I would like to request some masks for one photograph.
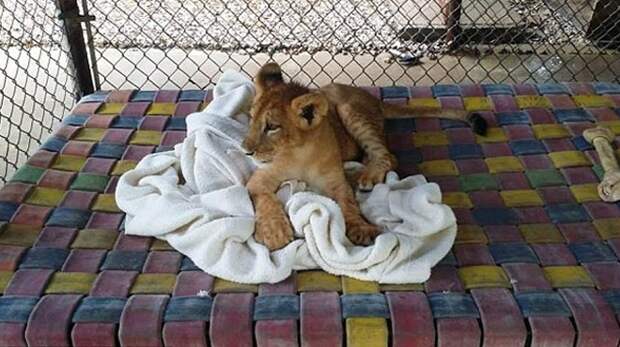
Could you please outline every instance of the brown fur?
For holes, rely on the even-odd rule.
[[[284,246],[294,238],[291,225],[275,193],[283,180],[300,179],[335,200],[343,212],[348,238],[356,244],[369,244],[380,231],[378,227],[367,222],[361,214],[351,186],[347,183],[342,162],[363,158],[365,167],[357,180],[360,189],[368,189],[384,180],[386,173],[396,167],[396,159],[387,149],[383,129],[384,117],[418,112],[417,117],[438,117],[466,120],[468,115],[463,111],[450,111],[426,110],[422,113],[405,107],[387,105],[360,88],[337,84],[331,84],[316,90],[311,90],[293,82],[285,83],[279,66],[273,62],[262,67],[258,73],[255,81],[257,93],[252,106],[250,128],[243,145],[247,154],[264,163],[251,177],[247,186],[255,206],[256,220],[255,238],[273,251]]]

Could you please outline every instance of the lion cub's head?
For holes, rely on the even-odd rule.
[[[261,68],[255,78],[256,95],[251,108],[251,118],[248,133],[242,145],[247,154],[264,163],[270,162],[280,152],[285,149],[303,145],[308,138],[312,136],[312,132],[318,128],[322,121],[327,116],[328,108],[327,99],[321,94],[310,90],[294,82],[284,83],[280,66],[275,63],[268,63]]]

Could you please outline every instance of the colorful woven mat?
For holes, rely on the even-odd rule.
[[[595,123],[605,124],[620,135],[620,85],[604,83],[585,84],[492,85],[368,88],[371,92],[389,102],[480,111],[490,124],[488,137],[475,136],[463,123],[434,119],[386,121],[390,149],[399,157],[401,175],[422,173],[442,187],[444,199],[458,215],[459,231],[453,251],[434,269],[431,279],[422,285],[380,285],[313,271],[298,272],[284,282],[273,285],[241,285],[210,277],[162,241],[123,234],[123,215],[115,204],[113,193],[119,176],[151,152],[169,150],[185,138],[185,115],[204,107],[212,97],[209,91],[102,91],[84,98],[56,131],[0,191],[0,345],[101,346],[126,345],[213,346],[328,346],[345,344],[351,346],[472,345],[574,344],[617,345],[620,335],[617,317],[620,311],[620,206],[601,202],[595,190],[602,173],[596,153],[580,134]]]

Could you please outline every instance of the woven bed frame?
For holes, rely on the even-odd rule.
[[[543,345],[616,346],[620,338],[618,319],[620,308],[620,205],[600,202],[595,188],[602,174],[596,153],[580,134],[596,123],[607,125],[620,136],[620,85],[606,83],[507,85],[438,85],[430,87],[367,88],[389,102],[480,111],[490,124],[488,137],[477,137],[462,123],[434,119],[386,121],[389,148],[398,156],[401,175],[421,173],[441,185],[445,202],[453,208],[460,226],[453,251],[434,269],[430,280],[423,284],[383,285],[330,275],[320,271],[303,271],[276,285],[240,285],[203,274],[192,262],[159,240],[125,235],[122,231],[123,214],[116,206],[113,193],[119,176],[149,153],[170,149],[185,138],[185,115],[204,107],[212,97],[210,91],[103,91],[85,97],[65,119],[60,127],[0,191],[0,346],[138,346],[327,346],[338,345],[359,346],[492,346]]]

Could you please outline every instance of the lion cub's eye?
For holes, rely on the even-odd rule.
[[[270,134],[274,133],[280,130],[280,126],[275,124],[267,123],[264,130],[265,133]]]

